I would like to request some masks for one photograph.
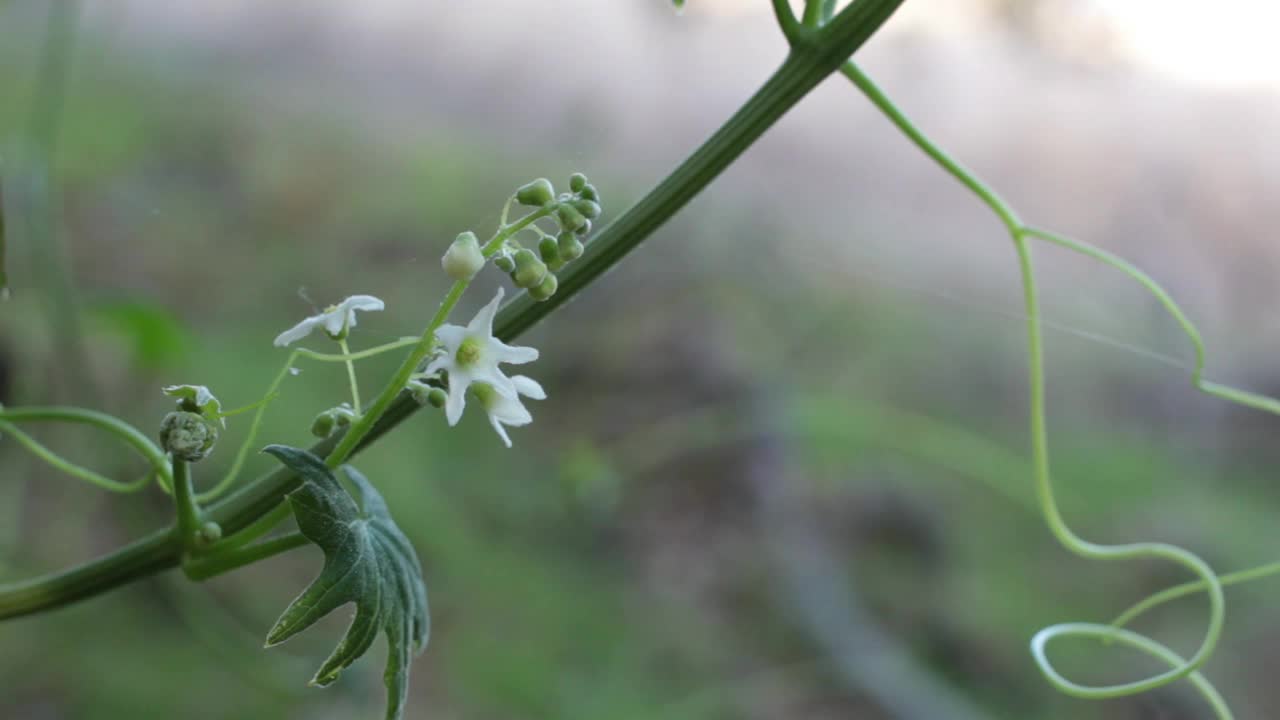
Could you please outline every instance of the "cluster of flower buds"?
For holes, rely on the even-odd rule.
[[[356,419],[356,414],[351,405],[345,402],[340,405],[320,413],[313,422],[311,429],[312,434],[320,438],[325,438],[332,434],[336,428],[346,427]]]
[[[162,448],[176,458],[189,462],[198,462],[211,452],[219,437],[221,428],[225,426],[220,404],[216,397],[204,386],[181,385],[167,387],[162,390],[167,395],[177,398],[177,410],[166,415],[162,421],[159,436]]]
[[[519,188],[515,196],[516,201],[522,205],[547,210],[560,228],[557,236],[543,233],[536,251],[513,244],[495,257],[495,264],[510,275],[516,285],[527,290],[534,299],[540,301],[547,300],[556,292],[558,285],[556,273],[568,263],[580,257],[584,251],[584,240],[592,228],[592,222],[602,214],[599,192],[582,173],[574,173],[569,180],[570,191],[557,196],[551,182],[542,177]]]

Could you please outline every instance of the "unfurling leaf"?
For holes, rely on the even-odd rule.
[[[409,669],[413,656],[426,647],[429,630],[427,599],[419,562],[413,547],[391,518],[384,500],[364,476],[348,465],[342,468],[360,495],[359,506],[320,458],[304,450],[274,444],[264,449],[305,480],[301,487],[287,496],[302,534],[321,548],[326,558],[320,574],[284,612],[268,634],[267,647],[282,643],[340,606],[355,602],[356,614],[344,637],[311,681],[313,685],[326,686],[336,680],[341,671],[366,652],[381,629],[388,639],[388,660],[383,677],[388,693],[386,719],[400,720],[408,690]]]

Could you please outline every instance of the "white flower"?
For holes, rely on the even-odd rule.
[[[492,386],[485,383],[475,383],[472,389],[488,414],[490,423],[508,448],[513,445],[503,425],[516,427],[526,425],[532,422],[532,416],[517,397],[508,397],[501,394]],[[510,378],[517,393],[533,399],[542,400],[546,398],[545,391],[537,382],[526,376],[515,376]]]
[[[344,337],[347,331],[357,325],[355,311],[382,311],[385,306],[382,300],[368,295],[350,296],[337,305],[331,306],[321,313],[307,318],[290,329],[280,334],[274,341],[275,346],[284,347],[308,335],[318,327],[322,327],[329,336],[336,339]]]
[[[448,371],[448,395],[445,407],[447,422],[452,426],[457,423],[463,413],[466,389],[473,383],[488,383],[496,393],[514,400],[517,394],[517,387],[498,367],[498,363],[524,364],[538,359],[538,352],[535,348],[510,346],[493,337],[492,324],[504,293],[501,287],[494,299],[479,311],[467,327],[445,324],[436,331],[436,336],[443,346],[443,353],[432,360],[425,370],[425,375],[444,370]]]

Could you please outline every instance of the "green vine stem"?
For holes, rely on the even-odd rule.
[[[885,23],[904,0],[855,0],[820,30],[807,33],[802,41],[794,41],[785,61],[754,95],[695,152],[628,211],[598,233],[582,257],[562,274],[557,292],[545,302],[535,302],[525,293],[502,309],[495,322],[495,335],[508,343],[564,304],[622,259],[687,204],[815,86],[836,70]],[[65,571],[0,586],[0,620],[35,613],[95,595],[178,565],[180,548],[172,527],[163,529],[97,559]],[[401,423],[419,409],[415,400],[392,383],[381,393],[362,418],[343,435],[335,435],[312,446],[309,451],[319,456],[349,458]],[[280,468],[261,477],[205,509],[207,518],[219,523],[225,533],[234,533],[277,508],[285,494],[298,486],[297,477]],[[410,372],[417,366],[406,364]]]

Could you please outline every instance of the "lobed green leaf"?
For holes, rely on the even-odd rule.
[[[413,547],[394,522],[382,497],[362,474],[349,465],[342,468],[359,494],[359,506],[320,458],[303,449],[274,445],[264,449],[304,480],[301,487],[287,495],[302,534],[322,549],[326,560],[318,577],[287,607],[268,634],[267,647],[280,644],[339,607],[354,602],[357,612],[345,635],[311,681],[312,685],[327,686],[336,680],[341,672],[367,651],[381,630],[387,637],[388,657],[384,678],[388,696],[386,720],[400,720],[407,695],[409,671],[413,656],[425,649],[429,633],[428,605],[419,561]]]

